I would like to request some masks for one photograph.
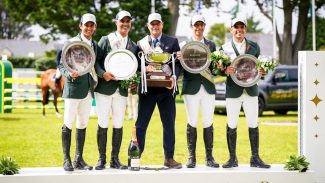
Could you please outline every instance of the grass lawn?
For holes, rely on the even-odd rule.
[[[43,167],[62,166],[63,160],[61,142],[61,127],[64,119],[59,119],[54,115],[54,110],[48,109],[46,118],[43,118],[39,109],[14,109],[12,114],[0,114],[0,156],[10,156],[14,158],[21,167]],[[287,158],[291,155],[296,155],[298,150],[298,136],[297,138],[298,129],[297,125],[289,126],[275,126],[266,124],[263,122],[278,123],[289,122],[297,124],[297,112],[292,112],[285,116],[275,116],[273,112],[265,112],[263,117],[259,118],[260,122],[259,126],[260,130],[260,156],[268,163],[284,163]],[[162,141],[162,127],[157,108],[152,118],[147,132],[146,145],[141,161],[142,165],[162,165],[164,160]],[[188,154],[186,140],[186,111],[183,103],[177,103],[176,132],[175,159],[186,164]],[[214,149],[213,154],[216,160],[221,164],[226,162],[228,158],[228,154],[226,138],[226,115],[214,115]],[[84,152],[84,159],[90,164],[95,165],[98,159],[98,153],[96,141],[97,117],[91,117],[87,131],[86,142]],[[250,156],[250,146],[248,136],[248,131],[245,119],[243,115],[241,115],[238,129],[237,152],[239,163],[248,163]],[[131,135],[131,129],[136,122],[125,120],[124,125],[124,133],[120,156],[120,160],[126,164],[127,160],[127,149]],[[197,160],[198,164],[204,164],[205,151],[201,124],[199,123],[198,131],[197,154]],[[111,147],[111,125],[108,136],[108,144],[107,157],[109,162]],[[75,145],[74,134],[76,129],[73,129],[73,137],[71,151],[71,157],[74,158]]]

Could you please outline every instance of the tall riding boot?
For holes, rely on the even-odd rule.
[[[107,136],[107,128],[102,128],[99,126],[98,125],[97,136],[97,141],[99,154],[99,158],[98,162],[95,167],[96,170],[102,170],[106,168],[106,154]]]
[[[259,131],[258,127],[254,128],[249,128],[249,135],[251,147],[252,157],[251,155],[250,165],[251,167],[264,168],[270,168],[270,165],[266,164],[260,159],[259,154]]]
[[[127,169],[127,166],[123,165],[119,160],[119,154],[122,141],[123,132],[123,128],[113,128],[112,141],[112,148],[111,155],[110,166],[111,168],[122,169]]]
[[[75,160],[73,161],[73,165],[75,169],[82,170],[92,170],[93,167],[88,165],[83,159],[83,152],[84,144],[85,140],[86,128],[84,129],[76,129],[76,151]]]
[[[186,168],[195,168],[196,164],[196,149],[197,133],[197,129],[193,127],[189,124],[187,124],[187,143],[188,147],[189,155],[188,161],[186,166],[188,167]]]
[[[62,144],[64,159],[64,164],[63,166],[65,171],[73,171],[74,169],[72,165],[70,155],[71,137],[71,129],[70,129],[65,125],[63,125],[62,130]]]
[[[213,133],[213,125],[209,126],[211,127],[205,128],[203,129],[203,133],[205,146],[206,154],[206,166],[217,168],[219,167],[219,165],[214,159],[212,155],[213,145],[213,138],[214,140]]]
[[[236,154],[236,148],[237,132],[237,128],[235,128],[233,129],[228,126],[227,127],[227,139],[228,149],[230,157],[230,158],[226,163],[222,165],[223,168],[227,168],[238,167],[238,162]]]

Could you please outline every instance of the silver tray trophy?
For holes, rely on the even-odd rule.
[[[118,81],[119,80],[127,80],[134,76],[136,73],[138,66],[137,58],[136,57],[131,51],[124,49],[116,49],[108,54],[105,59],[104,64],[105,70],[112,73]]]
[[[169,87],[172,85],[172,81],[170,79],[172,74],[172,70],[171,69],[167,64],[169,63],[170,59],[172,56],[172,54],[163,51],[161,48],[159,43],[157,43],[157,45],[153,50],[153,52],[149,53],[146,54],[141,51],[142,52],[139,52],[140,59],[143,53],[147,64],[154,66],[153,67],[156,69],[152,72],[150,72],[146,74],[146,80],[147,86],[152,87]]]
[[[183,68],[187,71],[191,73],[200,73],[205,70],[209,67],[211,61],[210,58],[210,49],[204,44],[200,42],[196,41],[192,41],[187,43],[182,47],[181,52],[183,58],[184,59],[180,61]]]
[[[63,64],[63,65],[68,71],[72,72],[76,71],[78,72],[80,76],[92,71],[91,70],[95,63],[96,57],[94,51],[89,45],[84,42],[80,41],[72,41],[74,42],[69,42],[64,48],[62,54],[61,60]]]
[[[231,64],[231,66],[235,69],[234,73],[230,74],[231,77],[234,82],[238,85],[244,87],[249,87],[254,85],[258,82],[261,77],[261,76],[258,71],[257,64],[257,58],[253,56],[248,54],[244,54],[239,56],[235,58]]]

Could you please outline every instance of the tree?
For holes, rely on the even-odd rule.
[[[258,27],[260,23],[260,21],[259,20],[255,21],[254,18],[256,16],[252,15],[251,16],[247,18],[247,28],[248,32],[253,33],[258,33],[262,32],[262,29],[259,29]]]
[[[316,23],[316,43],[316,50],[325,50],[325,19],[320,17],[316,17],[315,21]],[[312,26],[310,23],[308,26],[307,33],[306,50],[311,50],[313,49],[312,40]]]
[[[279,34],[278,29],[276,29],[276,38],[277,44],[279,48],[279,59],[280,63],[285,64],[298,64],[298,51],[305,49],[306,42],[307,28],[312,19],[308,15],[309,10],[311,5],[309,0],[283,0],[281,9],[283,10],[284,14],[284,24],[283,33],[281,37]],[[272,22],[272,16],[270,15],[272,6],[272,0],[254,0],[262,13]],[[297,12],[298,16],[298,23],[296,29],[296,35],[293,40],[292,29],[292,14]],[[325,4],[324,0],[316,0],[316,11],[321,8]]]
[[[211,26],[209,31],[208,34],[207,38],[212,41],[215,42],[217,47],[221,47],[224,43],[225,41],[225,37],[226,33],[229,29],[228,27],[227,29],[223,23],[220,24],[216,23]]]
[[[98,40],[101,36],[106,35],[116,29],[115,24],[113,21],[117,12],[123,9],[129,11],[134,17],[133,28],[130,36],[133,40],[137,40],[144,36],[147,30],[145,25],[147,22],[147,17],[150,12],[150,5],[147,0],[139,0],[135,1],[123,0],[86,0],[82,1],[76,0],[26,0],[22,1],[4,0],[8,5],[10,11],[10,15],[14,17],[18,21],[33,24],[38,24],[49,32],[41,36],[41,39],[46,42],[50,40],[57,40],[59,34],[66,34],[70,36],[75,36],[77,31],[79,31],[78,24],[83,13],[92,13],[96,15],[98,27],[93,39]],[[167,8],[163,5],[162,0],[156,0],[156,8],[157,12],[161,13],[164,19],[169,17]],[[165,21],[165,29],[169,29],[169,23]]]
[[[0,39],[8,39],[25,38],[27,39],[32,37],[31,32],[31,31],[26,29],[29,27],[30,27],[30,25],[26,23],[14,21],[10,16],[7,9],[6,10],[6,5],[4,1],[2,0],[0,0]]]

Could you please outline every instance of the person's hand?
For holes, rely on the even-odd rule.
[[[103,77],[106,81],[115,80],[116,80],[115,76],[111,73],[109,72],[105,72],[103,75]]]
[[[70,73],[70,77],[74,79],[77,79],[75,78],[79,77],[79,73],[76,71],[72,71],[74,72]]]
[[[183,60],[183,57],[181,52],[179,50],[176,54],[176,58],[179,60]]]
[[[260,73],[263,78],[267,73],[263,68],[259,68],[258,73],[259,71],[259,75]]]
[[[217,63],[216,64],[217,68],[222,71],[226,70],[224,69],[226,68],[221,65]]]
[[[136,83],[132,83],[134,84],[131,84],[130,88],[131,90],[137,88],[137,84]]]
[[[171,79],[172,83],[170,87],[165,87],[168,89],[172,89],[176,84],[176,77],[174,74],[171,78],[170,76],[170,81]]]
[[[234,67],[230,66],[229,65],[226,69],[225,73],[228,75],[234,73],[235,70]]]
[[[153,72],[155,70],[154,66],[150,65],[149,65],[147,66],[146,67],[146,72]]]

